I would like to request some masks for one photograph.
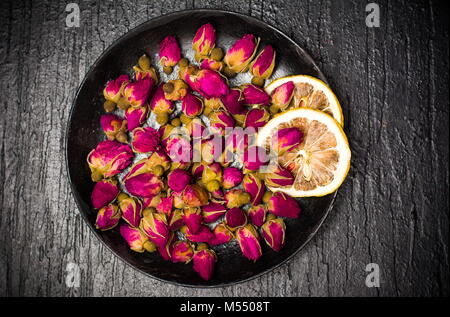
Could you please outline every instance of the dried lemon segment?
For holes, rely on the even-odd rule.
[[[323,112],[307,108],[297,108],[280,114],[261,129],[258,135],[258,145],[262,146],[269,150],[272,143],[272,137],[277,135],[277,130],[295,127],[303,132],[303,141],[298,147],[279,156],[278,161],[279,165],[289,170],[295,178],[294,184],[287,188],[269,188],[273,191],[283,192],[294,197],[301,197],[324,196],[337,190],[346,178],[350,165],[351,153],[347,139],[340,125],[330,116]]]

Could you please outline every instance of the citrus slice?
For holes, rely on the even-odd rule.
[[[344,121],[342,109],[336,96],[328,85],[319,79],[305,75],[297,75],[280,78],[275,80],[265,87],[265,91],[270,95],[278,87],[291,80],[295,86],[294,96],[292,100],[291,108],[306,107],[322,111],[332,116],[342,127]]]
[[[293,186],[276,188],[268,187],[273,192],[282,192],[294,197],[318,197],[327,195],[337,190],[346,178],[350,167],[351,151],[345,134],[341,126],[330,116],[323,112],[308,108],[296,108],[280,114],[270,121],[259,131],[257,139],[258,145],[270,151],[273,137],[278,135],[278,130],[288,128],[298,128],[303,134],[303,140],[300,145],[278,157],[278,164],[291,172],[295,179]]]

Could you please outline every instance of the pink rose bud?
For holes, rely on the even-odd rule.
[[[166,67],[173,67],[178,63],[181,58],[181,50],[175,37],[170,35],[166,37],[165,37],[161,43],[160,44],[159,56],[161,65],[165,66]]]
[[[225,217],[225,221],[227,225],[230,229],[234,229],[239,227],[244,226],[247,224],[247,217],[245,213],[242,209],[238,208],[230,208],[226,213]]]
[[[301,210],[297,200],[285,194],[280,192],[275,192],[267,204],[268,211],[273,214],[279,217],[294,218],[298,218],[301,212]]]
[[[253,225],[249,224],[244,227],[239,228],[236,232],[236,238],[243,254],[247,259],[255,261],[259,259],[262,255],[261,247],[259,241],[259,236],[256,230]]]
[[[214,222],[223,216],[226,212],[227,211],[225,207],[221,204],[213,202],[210,202],[209,204],[202,207],[202,213],[203,221],[206,223],[212,223]]]
[[[138,228],[133,227],[127,224],[120,224],[120,234],[126,241],[130,247],[130,249],[136,252],[140,252],[141,253],[147,250],[151,252],[155,247],[152,242],[150,242],[143,232]]]
[[[167,177],[168,181],[168,185],[172,190],[176,192],[179,192],[183,191],[186,186],[190,183],[192,178],[190,174],[187,171],[179,169],[175,169],[169,173]]]
[[[123,180],[124,186],[129,193],[134,196],[145,198],[149,198],[160,193],[164,185],[160,177],[155,175],[151,172],[142,172],[144,173],[127,174]]]
[[[198,185],[194,184],[191,184],[186,186],[183,192],[183,200],[186,205],[190,207],[199,207],[204,206],[208,204],[209,197],[208,194],[205,189],[204,189]]]
[[[194,163],[191,168],[191,172],[192,176],[196,179],[202,177],[203,172],[204,168],[204,164],[200,163]]]
[[[266,216],[267,210],[265,206],[263,205],[255,205],[257,206],[253,206],[248,209],[248,215],[252,224],[258,227],[260,227],[264,224]]]
[[[171,166],[171,161],[168,155],[161,149],[159,149],[152,153],[149,158],[145,161],[145,166],[149,169],[151,169],[158,165],[161,165],[164,169],[166,172]]]
[[[128,131],[132,131],[136,128],[141,126],[146,122],[148,114],[148,107],[149,106],[145,105],[144,106],[135,108],[134,107],[130,107],[125,110],[125,112],[124,116],[126,120],[127,124],[127,127]]]
[[[161,196],[159,194],[157,195],[151,195],[150,197],[144,198],[142,200],[142,208],[144,209],[148,207],[151,207],[156,208],[158,204],[159,204],[161,200]]]
[[[167,261],[171,259],[173,243],[177,241],[177,238],[174,232],[169,232],[167,242],[163,245],[158,246],[158,249],[159,253],[163,259]]]
[[[145,105],[148,100],[150,95],[154,88],[155,84],[153,78],[147,77],[135,82],[128,83],[124,89],[123,94],[132,107],[141,107]]]
[[[202,175],[202,183],[205,184],[209,183],[210,181],[217,180],[218,182],[222,182],[223,173],[222,168],[222,166],[218,163],[212,163],[210,164],[205,164],[204,167]]]
[[[192,139],[195,140],[201,140],[204,134],[205,129],[206,130],[205,126],[201,120],[197,118],[196,119],[189,121],[191,122],[184,126],[189,132]]]
[[[217,261],[217,257],[214,251],[209,249],[203,249],[205,250],[196,251],[193,257],[193,267],[195,271],[199,274],[201,278],[207,281],[210,279],[213,273],[214,269],[215,262]]]
[[[174,264],[175,263],[183,262],[187,264],[191,261],[194,255],[194,251],[191,245],[186,241],[176,241],[172,246],[172,253],[171,260]]]
[[[267,165],[269,161],[269,159],[264,148],[256,146],[251,146],[246,150],[242,156],[244,168],[249,171],[257,171],[263,166]]]
[[[244,100],[244,104],[249,106],[260,107],[268,106],[270,103],[271,98],[270,97],[264,90],[264,89],[251,84],[247,84],[242,86],[243,96]]]
[[[188,136],[174,135],[166,142],[165,150],[167,154],[173,162],[177,162],[188,163],[192,162],[192,154],[193,156],[192,146]]]
[[[169,197],[165,198],[163,196],[160,200],[160,202],[157,206],[156,209],[158,212],[166,214],[168,216],[172,215],[173,203],[174,198],[173,197]]]
[[[254,58],[260,39],[251,34],[245,34],[242,38],[236,41],[227,52],[224,58],[224,61],[230,69],[238,73],[246,71],[252,59]]]
[[[223,95],[220,99],[223,105],[228,112],[233,115],[241,115],[246,114],[247,110],[244,106],[244,101],[243,96],[241,90],[237,88],[232,88],[234,89],[230,89],[228,94],[224,96]]]
[[[125,121],[113,114],[106,114],[101,116],[100,121],[101,126],[104,132],[108,139],[109,140],[114,140],[119,133],[124,133],[127,131],[126,126],[127,122]]]
[[[172,101],[169,100],[165,98],[165,96],[163,88],[163,83],[161,83],[156,89],[156,90],[150,102],[150,108],[156,115],[160,114],[171,113],[175,110],[175,106]]]
[[[192,93],[188,92],[184,97],[182,100],[182,111],[187,117],[192,118],[193,118],[201,114],[203,110],[203,101]]]
[[[279,252],[285,244],[285,235],[286,227],[284,221],[280,217],[275,219],[269,220],[265,222],[261,229],[261,233],[263,237],[266,242],[274,251]]]
[[[295,86],[293,82],[289,81],[276,88],[272,93],[272,104],[276,106],[281,109],[284,109],[288,107],[294,95]]]
[[[264,195],[265,190],[265,186],[263,181],[257,177],[254,173],[248,173],[250,174],[246,174],[243,180],[243,186],[246,192],[250,194],[251,198],[250,203],[253,205],[257,205],[261,204],[263,195]]]
[[[228,167],[224,169],[223,176],[223,188],[226,189],[230,189],[237,186],[238,185],[242,182],[243,178],[243,174],[241,170],[237,168],[233,167]]]
[[[182,210],[180,209],[175,209],[170,216],[168,222],[169,230],[173,231],[177,231],[178,230],[184,225],[184,221],[183,218],[184,214]]]
[[[165,246],[169,238],[169,232],[166,215],[161,213],[150,213],[141,219],[140,225],[140,229],[146,234],[149,239],[159,247],[161,246]]]
[[[122,199],[119,203],[119,207],[122,213],[122,218],[133,227],[139,227],[143,209],[142,204],[138,199],[132,197],[128,197],[124,199]]]
[[[112,178],[113,179],[104,179],[94,184],[94,188],[92,192],[91,197],[92,204],[95,209],[99,209],[107,205],[116,199],[119,193],[119,189],[118,184],[116,179]]]
[[[193,50],[195,51],[196,59],[200,60],[207,57],[215,46],[216,36],[214,27],[209,23],[208,23],[201,26],[197,31],[193,39],[192,46]]]
[[[184,209],[184,214],[183,218],[184,222],[188,228],[190,233],[195,234],[196,234],[200,231],[202,223],[202,218],[201,209],[197,207],[190,207]]]
[[[226,203],[222,189],[218,189],[218,190],[211,192],[211,201],[215,203],[223,204],[227,204]]]
[[[294,183],[294,178],[290,171],[279,166],[277,166],[274,171],[273,171],[269,173],[265,174],[265,183],[268,187],[275,188],[289,187],[293,185]]]
[[[194,91],[198,92],[201,96],[208,99],[215,98],[219,98],[229,93],[228,83],[226,78],[218,72],[208,69],[199,69],[192,65],[186,68],[184,75],[184,79]]]
[[[222,156],[223,156],[223,138],[215,137],[212,138],[208,140],[202,140],[201,143],[201,158],[204,163],[211,163],[220,161]]]
[[[262,108],[263,109],[251,109],[247,114],[244,121],[244,127],[246,128],[251,127],[257,129],[258,129],[265,126],[269,120],[270,119],[270,115],[268,111],[266,109]]]
[[[224,67],[224,63],[220,61],[218,61],[211,59],[206,58],[206,59],[203,60],[200,66],[203,69],[207,69],[212,70],[218,72],[222,71],[223,67]]]
[[[216,134],[224,135],[225,133],[225,129],[235,127],[235,121],[231,115],[228,112],[224,111],[216,111],[218,112],[214,112],[210,113],[209,117],[208,117],[210,121],[210,128],[213,133],[218,133]]]
[[[277,131],[276,137],[272,138],[271,146],[278,152],[278,155],[282,155],[286,152],[290,151],[299,145],[303,140],[303,133],[299,129],[295,128],[285,128]]]
[[[155,84],[157,84],[159,80],[158,77],[158,76],[154,67],[151,67],[147,70],[145,70],[141,68],[137,65],[133,66],[134,73],[134,77],[136,81],[138,81],[144,78],[149,77],[153,79]]]
[[[210,240],[214,238],[214,235],[208,227],[204,225],[202,225],[197,233],[195,234],[192,233],[187,226],[183,226],[180,230],[185,235],[187,239],[193,242],[200,243],[206,243],[210,241]]]
[[[131,143],[133,150],[137,153],[143,153],[154,152],[159,148],[160,144],[160,140],[158,131],[151,127],[141,127],[133,130]]]
[[[103,177],[107,178],[115,175],[119,173],[124,169],[132,162],[134,155],[131,149],[128,145],[115,141],[106,140],[98,144],[97,147],[88,154],[87,159],[88,164],[92,173],[92,177],[94,181],[98,181]]]
[[[269,78],[271,76],[275,66],[275,61],[276,53],[271,45],[264,46],[264,48],[255,59],[250,66],[250,71],[253,76],[265,79]]]
[[[214,238],[207,243],[211,246],[215,246],[223,244],[225,244],[231,241],[234,237],[233,233],[230,231],[224,223],[220,223],[213,229]]]
[[[105,88],[104,88],[103,92],[105,99],[113,102],[116,103],[118,102],[121,96],[124,87],[130,80],[129,76],[127,75],[122,75],[117,78],[118,79],[108,81]]]
[[[112,204],[108,204],[110,205],[103,207],[98,211],[95,225],[98,230],[99,228],[102,232],[103,231],[109,230],[113,228],[118,224],[121,217],[121,213],[119,209],[116,205]]]

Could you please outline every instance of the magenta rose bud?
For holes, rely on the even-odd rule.
[[[294,95],[295,86],[293,82],[289,81],[276,88],[272,93],[272,104],[281,109],[284,109],[288,107]]]
[[[174,135],[168,139],[166,143],[165,150],[167,154],[173,162],[189,163],[192,162],[192,156],[193,154],[192,149],[192,145],[188,136]]]
[[[160,197],[160,203],[157,205],[156,210],[161,213],[165,214],[169,217],[172,213],[174,197],[170,197],[164,198],[166,197],[162,197],[161,199]]]
[[[168,222],[169,230],[173,231],[177,231],[178,230],[184,225],[184,221],[183,218],[184,214],[182,210],[180,209],[175,209],[171,214]]]
[[[131,174],[127,174],[123,180],[125,188],[131,195],[144,198],[149,198],[160,193],[164,185],[160,177],[157,176],[151,172],[142,173],[135,175]]]
[[[201,278],[207,281],[210,279],[213,273],[214,269],[215,262],[217,261],[217,257],[214,251],[208,249],[204,249],[199,251],[196,251],[193,257],[193,267],[195,271],[199,274]]]
[[[242,93],[240,89],[235,88],[231,89],[230,89],[228,94],[220,98],[221,101],[223,105],[228,112],[233,115],[241,115],[246,114],[247,110],[244,106],[244,101]]]
[[[186,241],[177,241],[172,244],[171,260],[173,263],[177,263],[182,262],[187,264],[191,261],[194,255],[194,251],[191,245]]]
[[[147,77],[135,82],[128,83],[124,89],[123,94],[126,99],[132,107],[141,107],[145,105],[148,100],[150,95],[154,88],[155,84],[153,78]]]
[[[107,140],[98,144],[96,148],[89,153],[87,157],[87,161],[92,174],[92,179],[95,181],[99,181],[102,177],[107,178],[115,175],[119,173],[131,163],[134,156],[133,152],[129,146],[116,141],[111,141]]]
[[[164,151],[165,150],[159,149],[161,150],[157,150],[151,154],[149,158],[145,161],[145,166],[150,169],[158,165],[161,165],[164,169],[166,171],[170,168],[171,164],[171,161],[169,157]]]
[[[205,164],[204,167],[202,175],[202,180],[203,184],[206,184],[210,182],[210,181],[217,180],[218,182],[222,182],[223,175],[222,166],[218,163],[212,163],[210,164]]]
[[[236,238],[243,254],[247,259],[255,261],[259,259],[262,255],[261,247],[259,241],[259,236],[256,230],[253,225],[249,224],[244,227],[239,228],[236,232]]]
[[[200,243],[206,243],[210,241],[210,240],[214,238],[214,235],[208,227],[204,225],[202,225],[199,230],[196,234],[192,233],[187,226],[183,226],[180,230],[185,236],[187,239],[193,242]]]
[[[176,192],[179,192],[183,191],[186,186],[190,183],[192,178],[190,174],[186,171],[181,169],[175,169],[169,173],[167,177],[168,181],[168,185],[172,190]]]
[[[204,189],[198,185],[194,184],[190,184],[192,185],[187,185],[183,191],[183,200],[186,205],[190,207],[199,207],[204,206],[208,204],[209,196],[205,189]]]
[[[132,131],[136,128],[142,126],[147,119],[148,113],[148,107],[149,106],[145,105],[144,106],[135,108],[134,107],[130,107],[125,110],[125,112],[124,116],[127,122],[127,127],[128,131]]]
[[[160,203],[161,199],[161,197],[158,193],[158,195],[151,195],[150,197],[142,198],[142,205],[143,209],[150,207],[156,208],[156,206]]]
[[[262,108],[260,109],[251,109],[247,114],[244,121],[244,127],[246,128],[251,127],[256,129],[256,130],[266,125],[270,118],[270,114],[269,113],[266,109]]]
[[[119,193],[119,189],[118,185],[117,180],[113,178],[114,179],[104,179],[96,183],[92,192],[91,197],[92,204],[95,209],[99,209],[107,205],[117,198]]]
[[[262,236],[266,242],[274,251],[279,252],[285,244],[285,235],[286,227],[284,221],[280,217],[275,219],[269,220],[262,225],[261,232]]]
[[[199,60],[206,58],[211,52],[211,51],[215,46],[216,36],[214,27],[209,23],[208,23],[201,26],[197,31],[193,39],[192,46],[193,50],[195,51],[196,59]]]
[[[203,139],[201,142],[201,158],[204,163],[211,163],[220,161],[223,154],[223,138],[215,137],[213,137],[213,138],[205,140]]]
[[[119,133],[124,133],[127,131],[126,126],[126,121],[123,120],[117,116],[113,114],[106,114],[101,116],[100,121],[101,126],[104,132],[108,139],[109,140],[114,140]]]
[[[264,148],[256,146],[251,146],[246,150],[242,156],[244,168],[249,171],[257,171],[263,166],[267,165],[269,161],[269,159]]]
[[[156,89],[156,90],[150,102],[150,108],[156,115],[160,114],[171,113],[175,110],[175,106],[172,101],[169,100],[165,98],[164,90],[163,89],[163,83],[161,83]]]
[[[234,238],[233,234],[224,223],[220,223],[213,229],[214,238],[207,243],[211,246],[215,246],[228,243],[229,242]]]
[[[263,181],[259,178],[253,173],[248,173],[250,174],[246,174],[243,180],[243,186],[246,192],[250,194],[251,198],[250,203],[253,205],[257,205],[261,204],[263,195],[264,195],[265,189],[264,181]]]
[[[208,99],[215,98],[219,98],[228,94],[229,91],[227,79],[222,75],[218,72],[208,69],[198,69],[193,66],[189,66],[185,72],[184,79],[194,91],[198,92],[201,96]]]
[[[146,234],[149,239],[159,247],[164,247],[169,239],[169,231],[168,226],[167,219],[166,215],[161,213],[154,212],[148,214],[141,219],[140,225],[140,229]]]
[[[171,259],[173,243],[177,240],[177,238],[174,232],[169,232],[167,242],[163,245],[159,245],[158,248],[159,253],[163,259],[167,261]]]
[[[292,218],[298,218],[301,212],[301,210],[297,200],[285,194],[280,192],[275,192],[267,204],[268,211],[273,214],[279,217]]]
[[[203,172],[204,168],[204,164],[200,163],[194,163],[191,168],[191,173],[194,178],[197,179],[201,177],[202,177]]]
[[[195,234],[196,234],[200,231],[202,223],[202,218],[201,209],[197,207],[191,207],[189,208],[185,208],[184,210],[184,214],[183,218],[184,222],[188,228],[190,233]]]
[[[226,213],[225,217],[225,221],[228,227],[232,229],[233,229],[244,226],[247,224],[247,217],[245,213],[242,209],[238,208],[230,208]]]
[[[237,168],[233,167],[228,167],[224,169],[223,174],[223,188],[226,189],[230,189],[237,186],[238,185],[242,182],[243,178],[243,174],[241,170]]]
[[[261,88],[251,84],[247,84],[242,86],[242,90],[243,94],[244,104],[248,106],[259,107],[269,106],[271,98],[270,97],[265,91],[265,90]]]
[[[135,198],[131,197],[126,197],[128,198],[122,199],[119,203],[119,207],[122,213],[122,218],[129,224],[134,227],[139,227],[143,209],[141,201]]]
[[[251,34],[245,34],[242,38],[236,41],[227,52],[224,58],[224,61],[230,69],[238,73],[246,71],[252,59],[254,58],[260,39]]]
[[[189,92],[183,97],[182,102],[182,111],[187,117],[192,118],[193,118],[201,114],[203,110],[203,101],[192,93]]]
[[[207,69],[212,70],[218,72],[222,71],[222,70],[224,66],[223,62],[210,59],[207,58],[203,60],[200,66],[203,69]]]
[[[257,206],[253,206],[248,209],[248,215],[251,223],[256,226],[260,227],[264,224],[266,216],[267,210],[265,206],[263,205],[255,205]]]
[[[272,138],[271,147],[277,151],[278,155],[282,155],[286,152],[290,151],[299,145],[303,140],[303,133],[297,128],[286,128],[278,130],[276,137]]]
[[[274,171],[273,171],[269,173],[265,174],[265,183],[268,187],[275,188],[289,187],[293,185],[294,183],[294,178],[290,171],[279,166],[277,166]]]
[[[152,250],[154,247],[153,243],[149,241],[143,232],[138,228],[131,226],[127,224],[120,224],[120,234],[128,244],[131,250],[141,253],[147,250]]]
[[[269,78],[274,70],[276,53],[271,45],[264,46],[264,48],[255,59],[250,66],[250,71],[253,76],[265,79]]]
[[[171,35],[167,36],[167,38],[166,36],[160,44],[159,56],[161,65],[165,66],[166,67],[173,67],[178,63],[181,58],[181,50],[175,37]]]
[[[235,127],[235,121],[232,116],[228,112],[224,111],[215,111],[217,112],[212,112],[209,116],[210,124],[210,128],[213,133],[217,133],[221,135],[225,135],[225,129]]]
[[[227,211],[225,207],[221,204],[213,202],[210,202],[209,204],[202,207],[202,212],[203,222],[208,223],[212,223],[214,222],[223,216],[226,212]]]
[[[119,209],[116,205],[112,204],[108,204],[110,205],[103,207],[98,211],[95,225],[98,230],[99,228],[102,232],[103,231],[109,230],[113,228],[118,224],[121,217],[121,213]]]
[[[130,80],[129,76],[127,75],[122,75],[117,78],[118,79],[108,81],[103,91],[103,92],[105,99],[113,102],[116,103],[118,102],[121,96],[124,87]]]
[[[159,148],[160,144],[160,140],[158,131],[151,127],[145,127],[143,128],[137,128],[133,130],[131,144],[134,152],[139,153],[146,153],[155,151]]]

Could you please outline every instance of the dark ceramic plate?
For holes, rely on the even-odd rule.
[[[94,229],[96,211],[91,207],[90,194],[94,185],[90,179],[90,174],[86,159],[87,155],[104,137],[98,121],[103,112],[102,106],[103,100],[102,91],[105,83],[110,79],[124,73],[128,73],[144,51],[152,56],[156,55],[159,42],[168,34],[176,35],[185,53],[191,50],[191,42],[197,28],[207,22],[212,22],[217,31],[218,46],[227,49],[231,43],[245,33],[252,33],[262,38],[262,44],[269,43],[275,47],[277,52],[276,70],[271,79],[294,74],[306,74],[326,80],[315,63],[305,51],[280,31],[256,19],[236,13],[212,10],[194,10],[174,13],[153,19],[133,29],[110,46],[98,59],[87,74],[78,91],[70,115],[66,144],[68,172],[74,196],[83,217],[96,236],[114,253],[127,263],[153,278],[181,285],[199,287],[215,287],[233,284],[257,277],[281,265],[302,249],[318,230],[331,208],[335,195],[319,198],[299,199],[303,212],[299,219],[287,220],[286,244],[282,252],[276,253],[263,243],[263,257],[254,264],[243,257],[237,244],[231,244],[215,249],[219,259],[212,279],[206,282],[200,279],[190,264],[173,264],[162,259],[159,254],[137,253],[131,251],[116,229],[103,232]]]

